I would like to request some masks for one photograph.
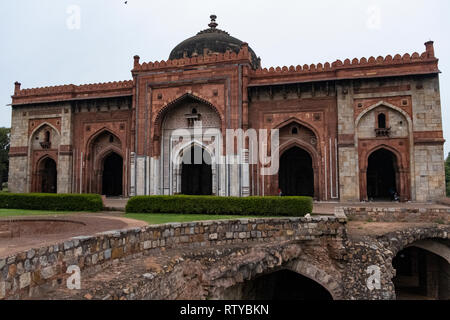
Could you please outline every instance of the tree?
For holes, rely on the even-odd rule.
[[[450,197],[450,152],[449,155],[446,160],[445,163],[445,169],[446,187],[446,191],[447,197]]]
[[[3,182],[8,180],[9,160],[10,135],[10,129],[8,128],[0,128],[0,190],[2,190],[3,186]]]

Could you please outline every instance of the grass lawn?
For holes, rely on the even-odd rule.
[[[62,215],[72,213],[70,212],[64,212],[58,211],[60,212],[52,211],[45,211],[31,210],[11,209],[0,209],[0,218],[5,217],[27,216],[32,216],[53,215]]]
[[[178,223],[200,221],[226,220],[253,218],[261,218],[263,217],[251,216],[218,215],[206,215],[174,214],[124,214],[123,217],[147,222],[148,223],[154,225],[170,223]],[[74,212],[48,211],[29,210],[13,209],[0,209],[0,218],[13,217],[39,216],[62,215],[74,214]]]
[[[208,215],[172,214],[127,214],[123,217],[127,218],[144,221],[150,224],[157,225],[157,224],[174,223],[190,222],[199,221],[224,220],[236,219],[255,218],[259,218],[257,217],[234,216],[232,215]]]

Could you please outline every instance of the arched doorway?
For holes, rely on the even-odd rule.
[[[393,280],[398,300],[450,300],[450,265],[447,260],[427,250],[413,246],[411,246],[399,252],[392,262],[394,269],[396,269],[396,275]]]
[[[398,168],[396,156],[390,151],[383,148],[374,152],[369,156],[367,172],[367,195],[369,200],[387,201],[394,200],[394,194],[399,194],[398,181]]]
[[[57,193],[57,166],[55,161],[48,157],[41,161],[40,166],[40,178],[41,183],[40,187],[42,193]]]
[[[282,270],[270,274],[264,275],[227,289],[225,296],[226,299],[239,300],[307,300],[312,301],[333,300],[332,295],[322,286],[318,283],[298,273],[288,270]]]
[[[218,179],[223,166],[216,160],[220,150],[218,142],[222,139],[222,119],[219,111],[209,102],[190,94],[185,94],[164,107],[155,120],[154,141],[153,146],[154,156],[160,155],[162,160],[158,177],[153,184],[153,188],[161,190],[161,194],[220,195],[226,195],[225,179]],[[186,159],[191,157],[189,150],[193,145],[205,147],[211,155],[205,157],[213,159],[213,165],[208,161],[194,164],[190,161],[183,163],[183,154]]]
[[[106,157],[105,158],[103,163],[102,186],[102,194],[108,196],[123,196],[123,160],[121,156],[114,152],[113,152]]]
[[[83,172],[87,183],[83,183],[83,192],[101,194],[109,197],[113,197],[126,195],[127,190],[126,185],[126,177],[124,181],[124,152],[121,140],[118,135],[107,129],[102,129],[92,135],[88,144],[88,152],[86,156],[87,161],[86,168]]]
[[[298,147],[293,147],[282,154],[280,159],[279,182],[279,186],[284,195],[289,196],[307,196],[314,197],[314,172],[312,163],[312,159],[308,152]]]
[[[185,195],[212,195],[213,191],[212,180],[212,172],[211,157],[209,153],[201,147],[194,146],[183,153],[183,162],[181,168],[182,172],[181,179],[181,192]]]

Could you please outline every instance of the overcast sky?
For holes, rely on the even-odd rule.
[[[128,0],[128,4],[124,4],[124,0],[1,0],[0,5],[0,126],[10,126],[10,104],[14,81],[20,81],[23,88],[28,88],[72,83],[77,84],[125,80],[131,79],[132,58],[136,54],[140,55],[142,61],[166,60],[171,50],[180,42],[206,28],[212,13],[218,16],[219,28],[248,43],[262,59],[263,67],[306,64],[373,56],[419,52],[425,51],[424,42],[431,39],[435,41],[436,55],[440,58],[442,107],[446,145],[446,155],[450,150],[450,116],[447,105],[450,101],[450,45],[449,41],[450,19],[450,0],[409,1],[395,0],[316,0],[312,1],[286,0],[269,1],[235,0],[220,1],[204,0],[191,1],[183,0],[156,1],[150,0]]]

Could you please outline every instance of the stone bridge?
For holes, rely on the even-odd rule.
[[[407,222],[397,226],[381,226],[382,232],[364,232],[373,224],[349,222],[344,210],[337,210],[335,217],[268,219],[242,219],[238,220],[173,224],[109,232],[89,237],[74,238],[61,244],[33,250],[0,260],[0,299],[32,298],[47,299],[173,299],[321,299],[347,300],[368,299],[397,299],[396,293],[404,287],[415,286],[421,291],[413,294],[435,299],[449,299],[450,266],[448,262],[449,252],[450,226],[445,224]],[[81,290],[69,290],[66,286],[69,266],[77,266],[81,271]],[[408,259],[411,271],[402,259]],[[396,275],[395,265],[401,274]],[[425,263],[426,268],[419,267]]]

